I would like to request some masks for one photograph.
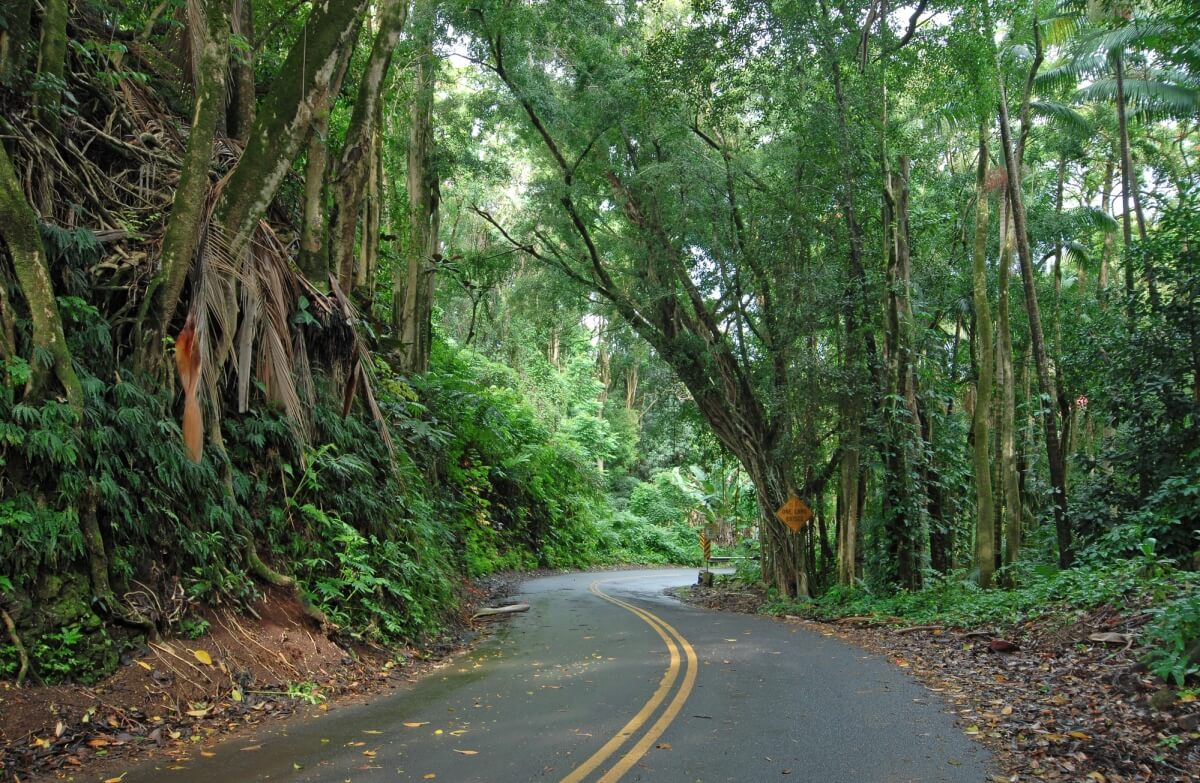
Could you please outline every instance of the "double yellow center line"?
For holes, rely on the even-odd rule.
[[[659,685],[650,698],[622,729],[589,758],[560,781],[560,783],[580,783],[604,764],[651,719],[671,693],[682,670],[683,676],[682,682],[671,701],[641,738],[602,775],[596,779],[596,783],[615,783],[644,756],[678,715],[694,686],[698,665],[695,651],[688,641],[672,626],[648,611],[607,594],[601,590],[598,581],[590,584],[589,591],[606,601],[623,608],[642,619],[663,639],[669,653],[669,665]]]

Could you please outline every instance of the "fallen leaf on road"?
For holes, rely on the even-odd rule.
[[[668,743],[660,743],[655,746],[658,749],[671,749],[671,745]]]
[[[474,755],[478,755],[478,751],[472,750],[464,750],[454,749],[454,752],[458,753],[462,755],[472,756]]]
[[[404,722],[403,725],[409,728],[417,728],[428,724],[428,722]]]
[[[193,650],[193,654],[197,661],[205,665],[212,665],[213,660],[210,654],[206,651],[202,649]]]
[[[423,776],[423,779],[427,780],[431,780],[436,778],[436,774],[434,773],[428,773]]]
[[[216,755],[214,752],[201,750],[203,751],[200,751],[200,755],[204,757],[213,757]]]
[[[144,661],[139,660],[135,662],[140,666],[149,671],[154,668],[149,664]]]
[[[377,755],[377,751],[373,750],[367,750],[362,753],[364,756],[373,757]]]
[[[245,752],[250,751],[256,751],[262,748],[261,743],[256,745],[248,746],[241,748],[241,751]]]
[[[910,663],[906,660],[902,658],[896,658],[895,663],[900,667],[909,667]]]
[[[123,773],[120,775],[115,777],[111,777],[105,780],[104,783],[121,783],[127,774],[128,773]]]
[[[371,735],[377,735],[382,734],[382,732],[378,730],[364,730],[364,732],[363,733]]]

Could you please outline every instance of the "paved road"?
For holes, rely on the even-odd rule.
[[[507,621],[494,638],[430,677],[370,704],[334,709],[320,718],[300,721],[214,747],[215,755],[185,763],[186,769],[168,770],[165,762],[132,770],[123,783],[232,783],[257,780],[374,783],[385,781],[608,783],[638,781],[662,783],[754,783],[772,780],[821,783],[979,782],[988,779],[987,751],[966,739],[928,693],[887,661],[797,626],[750,616],[713,612],[686,606],[663,595],[664,588],[694,582],[696,571],[675,569],[557,576],[528,581],[521,597],[532,609]]]

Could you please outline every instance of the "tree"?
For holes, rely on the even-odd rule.
[[[401,306],[394,309],[398,317],[394,327],[398,333],[401,350],[401,365],[407,372],[422,373],[427,369],[432,337],[431,322],[436,265],[441,260],[440,235],[439,181],[433,158],[433,94],[436,77],[436,59],[433,52],[436,19],[435,4],[429,0],[419,0],[415,13],[418,34],[413,91],[409,109],[406,188],[409,210],[409,243],[406,268]]]
[[[142,309],[142,322],[148,314],[151,320],[142,327],[146,336],[139,350],[142,367],[157,366],[161,355],[162,343],[198,248],[209,186],[209,175],[218,120],[223,114],[226,94],[226,66],[229,56],[230,20],[230,0],[193,0],[195,14],[188,30],[192,52],[198,63],[193,70],[195,82],[195,98],[189,135],[178,186],[173,197],[171,214],[163,240],[160,270],[147,290]]]
[[[29,380],[29,390],[32,397],[40,398],[53,392],[48,384],[50,375],[57,379],[68,403],[78,418],[83,418],[84,395],[66,342],[48,262],[38,229],[37,217],[28,203],[6,150],[0,144],[0,223],[4,224],[0,237],[8,251],[20,290],[27,303],[32,327],[32,370]]]

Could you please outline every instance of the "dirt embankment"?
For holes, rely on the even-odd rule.
[[[372,695],[409,682],[469,645],[488,624],[469,619],[477,607],[494,602],[511,592],[520,577],[500,574],[465,586],[458,616],[445,634],[417,646],[387,649],[358,643],[339,633],[318,627],[289,594],[271,593],[242,613],[225,610],[206,611],[207,633],[195,639],[164,639],[147,642],[137,653],[125,657],[114,674],[92,687],[73,684],[18,688],[11,682],[0,682],[0,777],[6,780],[50,779],[117,769],[150,756],[205,752],[205,747],[228,734],[249,731],[265,722],[281,719],[302,710],[326,710],[330,703]]]

